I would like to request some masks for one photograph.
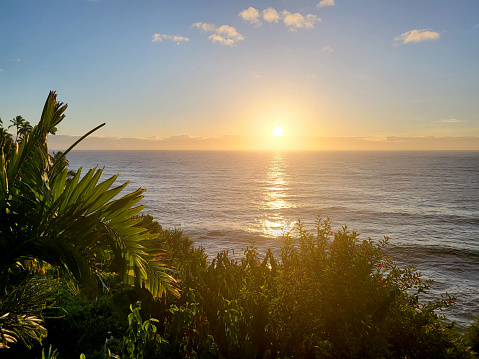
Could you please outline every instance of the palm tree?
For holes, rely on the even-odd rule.
[[[12,144],[12,136],[3,126],[3,122],[0,117],[0,148],[3,148]]]
[[[21,124],[17,131],[17,142],[18,140],[18,136],[22,137],[21,138],[20,140],[21,140],[28,134],[33,130],[33,128],[29,122],[25,120],[21,123]]]
[[[158,247],[155,235],[150,234],[146,229],[137,227],[142,218],[134,218],[144,207],[136,205],[142,198],[143,188],[117,198],[128,182],[114,187],[118,174],[100,182],[102,170],[94,168],[82,175],[82,169],[78,170],[72,179],[67,181],[68,169],[64,160],[66,154],[81,140],[96,129],[92,130],[55,159],[48,154],[47,137],[63,119],[67,105],[57,102],[55,93],[50,91],[39,123],[15,146],[0,149],[0,281],[14,268],[29,260],[38,260],[55,267],[72,276],[85,288],[91,288],[93,280],[100,277],[102,269],[96,265],[100,262],[108,262],[108,270],[118,273],[126,283],[148,289],[155,296],[162,296],[165,292],[180,295],[170,267],[165,262],[165,255]],[[0,301],[0,320],[5,312]],[[17,116],[15,125],[22,121]]]
[[[12,124],[7,128],[14,127],[16,128],[16,141],[18,141],[19,131],[21,127],[25,122],[25,121],[22,116],[17,116],[10,121]]]
[[[12,138],[11,137],[11,136],[2,126],[0,129],[0,138],[2,139],[8,137]]]

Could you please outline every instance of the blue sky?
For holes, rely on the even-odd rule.
[[[37,121],[49,90],[56,90],[60,100],[69,104],[66,119],[60,127],[62,135],[80,135],[104,121],[108,125],[97,135],[145,138],[163,138],[182,135],[209,137],[228,135],[255,136],[269,134],[274,126],[283,126],[285,135],[299,136],[352,137],[384,138],[388,136],[479,136],[479,1],[473,0],[369,1],[365,0],[283,1],[127,1],[121,0],[65,1],[3,0],[0,5],[0,116],[5,122],[20,114],[32,123]]]

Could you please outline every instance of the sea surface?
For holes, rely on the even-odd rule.
[[[432,278],[436,281],[429,295],[436,296],[448,292],[458,296],[457,305],[441,313],[463,328],[479,313],[479,152],[287,152],[283,153],[251,152],[129,151],[73,151],[68,156],[71,169],[99,167],[104,169],[104,177],[119,173],[119,182],[132,181],[126,188],[132,191],[140,187],[146,189],[143,203],[146,207],[143,213],[151,214],[164,228],[180,228],[206,250],[211,259],[220,251],[227,250],[241,253],[252,237],[263,254],[269,248],[277,251],[282,243],[282,231],[291,229],[299,218],[312,230],[317,214],[331,217],[334,232],[347,225],[348,229],[360,232],[360,239],[390,237],[387,253],[400,265],[412,264],[417,266],[425,278]]]

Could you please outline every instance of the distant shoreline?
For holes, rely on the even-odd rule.
[[[279,137],[265,136],[225,136],[209,138],[186,136],[174,136],[166,138],[153,138],[149,139],[110,137],[88,137],[77,146],[77,150],[113,151],[118,150],[141,151],[260,151],[277,151],[286,152],[309,151],[436,151],[479,151],[479,137],[397,137],[391,136],[381,139],[366,137],[322,137],[288,136]],[[49,148],[56,151],[65,150],[81,136],[58,135],[48,137]]]

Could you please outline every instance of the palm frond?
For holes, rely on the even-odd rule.
[[[46,335],[48,330],[42,325],[46,310],[53,309],[54,302],[52,294],[58,284],[54,281],[44,278],[38,278],[34,277],[18,284],[11,290],[7,288],[5,294],[0,295],[0,347],[8,348],[10,344],[21,341],[30,348],[33,341],[41,341]]]
[[[178,293],[170,268],[159,263],[149,253],[153,238],[145,229],[137,227],[140,220],[134,218],[144,207],[137,204],[142,198],[143,188],[119,197],[128,182],[115,186],[117,175],[101,181],[102,169],[89,169],[83,177],[81,167],[71,180],[67,181],[68,170],[63,158],[74,145],[53,161],[48,152],[47,137],[65,117],[64,112],[67,106],[56,101],[56,94],[52,91],[47,99],[38,125],[9,151],[1,152],[0,179],[0,210],[2,214],[0,221],[0,273],[19,259],[37,258],[69,272],[82,282],[88,282],[94,272],[97,259],[105,250],[114,254],[117,271],[123,271],[126,282],[144,286],[157,296],[166,290]]]

